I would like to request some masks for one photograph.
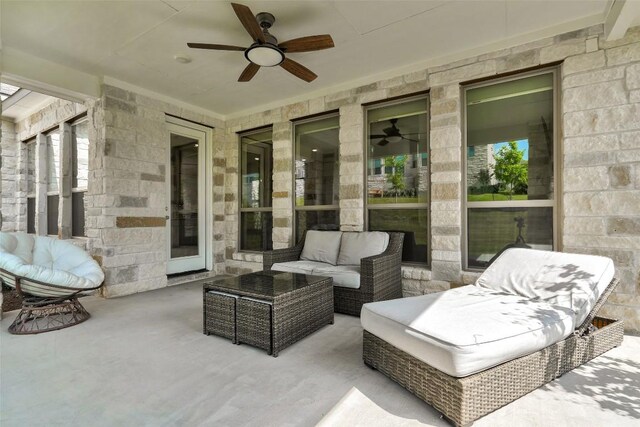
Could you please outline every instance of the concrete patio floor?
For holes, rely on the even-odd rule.
[[[33,336],[12,336],[6,331],[16,313],[7,313],[1,321],[0,344],[0,423],[3,427],[28,425],[67,426],[237,426],[248,425],[271,426],[355,426],[447,426],[436,411],[382,375],[364,366],[361,359],[362,332],[358,318],[336,314],[335,322],[280,353],[278,358],[269,357],[265,352],[246,345],[235,346],[223,338],[202,335],[202,296],[200,283],[193,283],[115,299],[84,298],[83,303],[93,317],[87,323],[64,330]],[[625,336],[623,345],[476,422],[476,426],[640,426],[640,337]]]

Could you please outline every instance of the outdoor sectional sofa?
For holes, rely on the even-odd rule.
[[[402,297],[401,259],[404,234],[400,233],[375,232],[349,232],[308,230],[296,246],[263,253],[263,270],[273,270],[321,276],[329,276],[333,278],[334,290],[334,312],[359,316],[363,303],[387,300]]]
[[[364,363],[389,377],[443,414],[455,426],[465,425],[511,402],[616,346],[621,344],[623,336],[623,322],[597,317],[597,312],[617,284],[612,261],[608,258],[518,248],[505,251],[479,278],[475,284],[428,295],[363,305],[361,320],[364,331],[363,354]]]

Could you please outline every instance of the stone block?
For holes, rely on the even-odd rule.
[[[590,190],[604,190],[608,188],[609,184],[609,177],[608,168],[605,166],[598,166],[596,167],[578,167],[565,169],[564,184],[564,190],[568,192]]]
[[[619,67],[596,70],[581,73],[567,76],[564,76],[562,86],[565,88],[588,85],[598,83],[611,81],[621,79],[623,79],[625,74],[625,66],[619,66]]]
[[[438,72],[429,76],[429,79],[432,86],[437,86],[460,82],[495,74],[497,71],[496,60],[488,60],[481,62],[475,63],[447,70],[448,71]]]
[[[609,167],[608,173],[611,187],[616,189],[621,188],[626,188],[632,186],[632,169],[630,165],[616,165]]]
[[[565,112],[577,111],[596,108],[614,106],[628,103],[626,88],[621,80],[592,84],[591,85],[565,89],[563,92],[563,107]]]
[[[432,251],[432,261],[444,261],[457,262],[461,262],[461,254],[459,250],[454,251],[436,250],[435,247]]]
[[[425,80],[421,81],[416,81],[411,83],[407,83],[401,86],[388,89],[388,97],[394,97],[408,95],[417,93],[425,91],[429,88],[429,82]]]
[[[562,66],[562,71],[564,76],[580,72],[591,71],[605,66],[605,54],[603,50],[570,57],[565,60]]]
[[[573,40],[561,43],[557,43],[540,49],[540,62],[543,64],[565,59],[570,56],[577,55],[584,53],[586,49],[584,40]]]
[[[620,146],[620,136],[617,134],[608,134],[604,135],[600,135],[585,137],[564,138],[564,150],[565,154],[572,154],[576,153],[579,154],[591,152],[612,152],[618,150]]]
[[[163,217],[116,217],[116,227],[121,228],[153,227],[166,227],[166,219]]]
[[[460,109],[458,99],[446,99],[440,102],[432,102],[430,111],[432,119],[435,116],[448,114],[455,113],[459,113]]]
[[[564,217],[563,233],[566,235],[580,235],[597,236],[606,234],[605,220],[604,218],[590,217]]]
[[[540,51],[536,48],[531,50],[512,54],[497,61],[497,72],[504,72],[532,67],[540,64]]]
[[[570,216],[594,216],[617,215],[636,215],[640,210],[640,202],[637,192],[633,191],[620,190],[613,192],[589,192],[569,193],[565,194],[564,199],[565,215]]]
[[[460,212],[450,211],[431,211],[431,226],[435,228],[436,227],[460,227],[461,223]]]
[[[461,163],[459,159],[457,161],[443,162],[435,163],[434,164],[432,160],[431,171],[434,173],[440,172],[461,171]]]
[[[449,171],[447,172],[433,172],[431,175],[431,183],[454,182],[461,182],[461,172],[457,171]]]
[[[432,240],[432,249],[442,251],[447,251],[451,252],[454,251],[459,253],[461,245],[461,240],[459,235],[432,235],[431,242]],[[433,257],[435,259],[443,259],[441,258],[436,258],[434,254]],[[456,260],[460,260],[457,257]]]
[[[458,199],[460,196],[460,185],[457,183],[432,183],[432,200],[441,200]]]
[[[585,111],[578,111],[564,114],[564,123],[565,135],[570,136],[576,136],[589,135],[601,133],[608,133],[640,129],[640,104],[631,104]]]
[[[461,228],[458,226],[432,226],[432,236],[455,236],[459,238],[461,234]]]
[[[431,150],[431,156],[432,168],[435,168],[437,163],[443,163],[460,162],[461,155],[459,147],[448,147],[446,148],[435,148]]]
[[[636,217],[616,217],[612,218],[607,218],[607,234],[612,235],[640,235],[640,218]]]
[[[430,145],[431,149],[451,147],[460,147],[462,142],[461,141],[461,133],[459,128],[451,127],[446,127],[448,128],[432,129],[430,133]]]
[[[607,64],[609,66],[613,66],[623,64],[627,64],[633,62],[640,61],[640,42],[630,44],[621,46],[614,48],[608,49],[606,50]]]

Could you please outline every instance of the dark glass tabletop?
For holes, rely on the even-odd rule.
[[[211,290],[226,291],[237,294],[262,297],[269,299],[312,285],[328,278],[324,277],[276,271],[262,271],[233,277],[214,279],[210,282],[207,282],[203,285],[205,290]]]

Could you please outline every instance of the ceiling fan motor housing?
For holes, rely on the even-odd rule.
[[[265,29],[269,29],[273,24],[275,21],[275,17],[271,13],[265,12],[261,12],[256,15],[256,19],[258,22],[261,28]]]

